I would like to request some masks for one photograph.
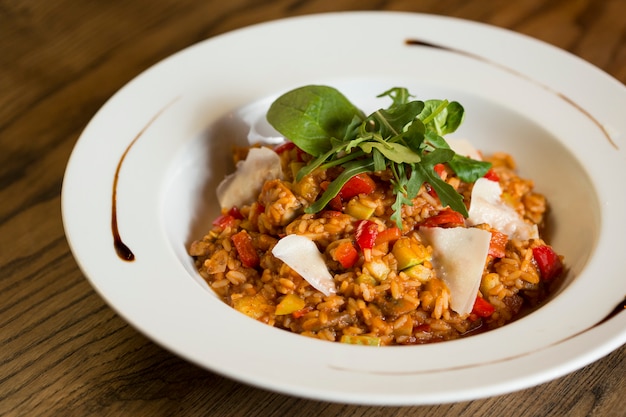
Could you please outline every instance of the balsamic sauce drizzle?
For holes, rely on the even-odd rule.
[[[533,83],[554,94],[561,99],[566,102],[584,115],[598,127],[609,142],[616,150],[619,148],[604,125],[588,111],[580,105],[565,95],[544,84],[539,82],[520,72],[495,61],[490,60],[482,56],[462,50],[436,44],[415,39],[406,39],[405,42],[406,45],[420,46],[438,49],[458,54],[477,60],[482,61],[497,67],[528,81]]]
[[[602,320],[596,324],[596,326],[602,324],[611,319],[618,314],[623,311],[626,311],[626,294],[624,298],[620,303],[618,303],[612,311]]]
[[[111,213],[111,227],[113,239],[113,244],[117,255],[121,260],[131,262],[135,260],[135,256],[131,249],[126,245],[122,239],[119,231],[117,213],[117,189],[120,171],[127,154],[137,141],[158,118],[163,112],[173,104],[177,100],[173,100],[156,113],[138,133],[129,144],[119,159],[114,176],[112,190]]]

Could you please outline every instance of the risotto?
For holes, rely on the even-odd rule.
[[[345,178],[349,167],[338,164],[316,164],[316,158],[291,140],[272,148],[257,145],[233,150],[239,178],[230,178],[230,190],[219,190],[222,212],[206,235],[190,245],[189,251],[201,276],[224,302],[254,319],[272,326],[306,336],[331,341],[370,345],[411,345],[451,340],[500,327],[542,304],[563,273],[562,258],[541,238],[548,204],[545,197],[533,190],[533,181],[518,176],[513,156],[503,153],[486,156],[474,153],[473,157],[482,161],[485,171],[474,182],[462,179],[449,161],[432,164],[432,170],[441,182],[436,188],[425,180],[411,193],[399,195],[397,166],[386,165],[384,169],[370,169]],[[454,189],[465,209],[463,214],[443,202],[442,193]],[[340,185],[333,196],[327,193],[339,179]],[[310,209],[325,196],[327,201],[315,210]]]

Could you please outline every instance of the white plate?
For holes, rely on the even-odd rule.
[[[425,404],[468,400],[510,392],[552,380],[602,357],[626,342],[626,312],[598,325],[626,293],[626,259],[621,252],[626,245],[626,198],[620,180],[626,177],[625,138],[626,89],[623,85],[591,65],[559,49],[512,32],[458,19],[405,13],[359,12],[306,16],[261,24],[215,37],[179,52],[141,74],[109,100],[86,127],[71,156],[64,180],[62,205],[66,234],[79,265],[98,292],[127,321],[158,344],[196,364],[239,381],[288,394],[322,400],[364,404]],[[371,348],[312,340],[258,323],[223,304],[198,277],[185,247],[208,230],[217,211],[213,188],[229,169],[230,144],[258,133],[269,133],[262,117],[270,101],[284,91],[310,83],[334,85],[365,111],[389,105],[374,97],[392,86],[405,86],[420,99],[443,98],[460,101],[466,107],[466,120],[457,135],[469,138],[485,152],[503,150],[516,156],[522,175],[532,177],[551,203],[552,243],[565,256],[569,271],[566,284],[549,303],[534,313],[500,329],[466,339],[425,346]],[[112,231],[112,192],[118,167],[116,192],[118,229],[121,239],[136,256],[131,263],[116,256]]]

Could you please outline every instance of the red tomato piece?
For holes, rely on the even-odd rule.
[[[351,267],[355,264],[358,259],[358,253],[356,249],[351,242],[343,242],[336,247],[333,256],[339,263],[341,263],[342,267],[347,269]]]
[[[398,240],[402,235],[401,230],[397,227],[392,227],[378,232],[377,236],[375,240],[375,245],[379,245],[384,243],[391,242]]]
[[[292,314],[293,317],[297,319],[302,317],[311,311],[312,311],[312,307],[307,306],[307,307],[304,308],[300,310],[294,311]]]
[[[235,222],[235,218],[229,214],[220,214],[214,221],[213,219],[212,225],[223,229],[233,226]]]
[[[255,246],[254,248],[252,237],[244,230],[242,230],[230,237],[233,243],[241,261],[246,267],[253,268],[259,266],[260,260],[257,252]]]
[[[356,228],[355,234],[357,243],[361,249],[371,249],[374,245],[376,238],[378,234],[378,228],[377,224],[371,221],[367,220],[362,220],[357,223]]]
[[[420,223],[420,226],[431,227],[456,227],[465,225],[465,220],[462,214],[453,210],[449,208],[445,208],[435,215],[425,219]]]
[[[331,199],[328,203],[327,206],[331,209],[339,212],[343,210],[343,203],[340,196],[338,195],[337,195]]]
[[[362,173],[363,174],[358,174],[349,179],[339,192],[340,197],[344,200],[347,200],[351,198],[360,194],[369,194],[373,192],[375,188],[375,183],[369,175]]]
[[[551,247],[546,245],[533,247],[533,256],[541,275],[544,280],[551,280],[559,276],[563,270],[563,265],[561,260]]]
[[[343,209],[343,204],[342,199],[340,193],[335,196],[327,203],[327,207],[334,211],[341,212]],[[323,181],[320,185],[321,189],[325,191],[328,187],[330,185],[330,181]]]
[[[229,215],[236,219],[242,220],[244,217],[238,207],[234,206],[228,211],[228,213]]]
[[[433,167],[434,171],[439,175],[437,176],[442,177],[445,170],[445,165],[441,163],[438,163]]]
[[[495,258],[504,258],[505,254],[506,245],[508,241],[508,237],[507,235],[496,230],[491,230],[491,236],[488,254]]]
[[[286,142],[276,146],[274,150],[277,154],[281,154],[282,153],[290,150],[296,148],[296,144],[290,141]]]
[[[492,315],[495,311],[495,307],[485,299],[477,295],[472,311],[472,314],[476,314],[478,316],[486,318]]]
[[[499,177],[498,175],[493,168],[490,168],[484,176],[486,179],[497,182],[499,181]]]

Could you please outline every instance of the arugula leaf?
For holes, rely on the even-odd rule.
[[[370,154],[375,149],[379,151],[386,158],[396,163],[415,163],[420,162],[421,158],[420,155],[414,152],[409,148],[403,145],[396,143],[383,143],[370,141],[369,142],[361,143],[359,146],[365,153]]]
[[[479,161],[457,154],[447,163],[463,182],[472,183],[484,176],[491,167],[491,163],[484,161]]]
[[[428,100],[424,103],[424,107],[418,117],[426,125],[427,129],[434,131],[441,136],[456,131],[464,119],[464,108],[457,102],[450,103],[446,100]]]
[[[290,138],[302,150],[314,156],[320,156],[331,149],[330,138],[343,139],[348,127],[352,125],[354,118],[364,119],[363,113],[356,107],[342,94],[334,88],[325,86],[312,85],[295,89],[284,94],[272,103],[266,116],[269,123],[286,137]]]
[[[386,110],[384,109],[379,109],[366,119],[372,123],[377,127],[376,131],[378,131],[382,137],[396,136],[403,132],[408,125],[412,123],[423,108],[423,102],[413,101],[406,103],[397,105]]]
[[[453,158],[447,163],[450,167],[459,177],[462,181],[471,183],[484,176],[491,166],[489,162],[475,160],[461,155],[455,154]],[[425,142],[427,145],[429,150],[440,149],[451,149],[447,142],[443,138],[432,131],[430,131],[425,134]]]
[[[408,89],[401,87],[394,87],[378,95],[377,98],[388,97],[392,98],[392,105],[389,107],[392,108],[399,105],[404,104],[409,102],[409,98],[412,97],[409,93]]]
[[[463,197],[449,184],[442,180],[434,170],[434,166],[440,163],[450,162],[456,154],[450,149],[437,149],[424,155],[421,164],[412,164],[412,172],[409,180],[410,190],[409,197],[414,198],[417,194],[422,184],[426,182],[435,190],[443,206],[448,206],[452,209],[459,212],[467,218],[468,212],[463,201]]]
[[[374,165],[373,161],[353,161],[344,165],[344,170],[329,186],[318,200],[304,210],[307,213],[315,213],[320,211],[327,205],[330,200],[336,196],[344,185],[354,176],[362,173],[371,172],[373,169]]]

